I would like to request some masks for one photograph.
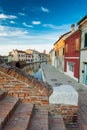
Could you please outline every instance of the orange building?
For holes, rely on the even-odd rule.
[[[68,36],[69,36],[71,32],[69,32],[64,34],[63,34],[54,45],[55,57],[55,66],[60,72],[64,72],[64,60],[65,46],[65,41],[64,41],[67,37]]]

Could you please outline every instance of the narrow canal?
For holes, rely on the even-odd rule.
[[[41,68],[37,71],[32,73],[31,75],[32,75],[39,80],[42,80],[42,72]]]

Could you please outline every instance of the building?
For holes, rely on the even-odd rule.
[[[49,53],[50,59],[50,64],[54,66],[55,64],[54,65],[55,59],[55,53],[53,48]]]
[[[78,28],[77,30],[72,32],[71,35],[68,36],[65,40],[65,53],[64,68],[64,72],[65,72],[70,76],[74,78],[78,81],[79,77],[79,69],[80,55],[80,31]]]
[[[28,53],[26,53],[26,63],[33,62],[34,60],[33,55]]]
[[[15,49],[17,50],[14,50],[8,54],[13,56],[12,60],[15,61],[26,61],[26,53],[23,51],[19,50]]]
[[[60,72],[64,72],[64,59],[65,45],[65,41],[64,41],[66,37],[70,35],[71,32],[70,32],[63,34],[57,41],[54,45],[55,59],[54,63],[55,61],[54,65]]]
[[[40,61],[49,61],[49,55],[44,53],[40,53],[39,55],[40,59]]]
[[[80,54],[80,75],[79,82],[83,84],[87,85],[87,14],[85,17],[81,19],[78,23],[79,28],[81,31],[81,48],[80,51],[81,49]]]
[[[35,50],[33,50],[33,52],[34,62],[40,61],[40,57],[39,54],[41,53]]]
[[[0,56],[0,64],[5,63],[8,61],[8,56]]]
[[[32,62],[34,60],[33,55],[31,52],[27,52],[20,50],[13,50],[13,51],[9,53],[8,58],[8,62],[15,61],[23,61],[29,63],[27,62]]]
[[[31,54],[32,56],[32,61],[34,61],[35,62],[40,60],[39,54],[41,53],[35,50],[29,49],[28,49],[24,51],[28,54]]]
[[[13,60],[13,56],[14,55],[10,54],[8,56],[8,62],[12,62]]]

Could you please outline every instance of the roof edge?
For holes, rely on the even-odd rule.
[[[60,40],[66,35],[72,32],[70,31],[62,35],[61,36],[54,44],[54,45],[57,44],[58,41]]]
[[[76,24],[78,25],[87,18],[87,15],[86,15]]]

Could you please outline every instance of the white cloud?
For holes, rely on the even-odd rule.
[[[18,28],[14,28],[5,26],[0,26],[0,37],[5,37],[3,36],[10,37],[15,37],[15,36],[19,37],[23,35],[23,36],[27,34],[28,34],[28,32],[24,30]]]
[[[48,9],[43,7],[44,6],[41,6],[41,10],[44,12],[50,13],[49,12],[49,10]]]
[[[11,15],[0,14],[0,19],[13,19],[17,18],[17,16]]]
[[[20,12],[18,14],[22,16],[25,16],[27,14]]]
[[[11,24],[15,24],[15,22],[14,21],[10,21]]]
[[[0,26],[0,30],[1,28],[0,33],[0,55],[4,55],[8,54],[8,52],[14,49],[19,49],[24,50],[30,48],[30,49],[34,49],[34,48],[39,51],[44,51],[42,50],[46,49],[48,53],[52,47],[53,49],[53,43],[54,45],[55,41],[57,41],[59,35],[58,32],[57,32],[38,34],[35,33],[33,34],[28,33],[27,31],[16,28]]]
[[[68,30],[70,29],[68,28],[72,25],[71,24],[67,24],[58,26],[51,24],[43,24],[43,27],[52,28],[50,29],[62,30],[60,31],[65,30],[63,31]]]
[[[38,25],[42,23],[39,21],[32,21],[33,26],[34,25]]]
[[[29,32],[24,29],[11,27],[4,26],[0,26],[0,55],[4,55],[8,54],[8,52],[14,49],[16,49],[25,50],[29,48],[30,49],[34,49],[34,48],[39,51],[44,51],[42,50],[46,49],[48,53],[51,49],[52,47],[53,49],[53,44],[57,41],[60,36],[61,35],[65,33],[66,31],[62,29],[64,28],[65,30],[68,26],[67,32],[69,29],[69,25],[62,25],[60,26],[56,26],[56,28],[60,30],[56,30],[55,30],[51,32],[46,32],[39,34],[33,32]],[[49,25],[49,27],[54,28],[55,26],[51,25]],[[45,24],[44,27],[48,27],[48,24]],[[26,25],[26,24],[27,23],[23,24]]]
[[[24,22],[23,21],[23,25],[26,27],[33,28],[33,26],[31,25],[29,25]]]
[[[9,53],[10,52],[14,49],[22,50],[33,49],[34,49],[40,52],[44,52],[43,51],[45,48],[47,53],[49,53],[49,50],[51,50],[52,46],[52,44],[42,44],[44,45],[40,44],[41,45],[37,44],[33,43],[35,44],[30,44],[26,45],[25,43],[24,45],[18,44],[19,45],[15,44],[11,45],[13,44],[7,44],[7,46],[5,45],[0,45],[0,55],[8,55]],[[43,47],[42,48],[42,46],[43,46]],[[4,50],[4,51],[3,52],[3,50]]]
[[[4,29],[4,27],[0,25],[0,31],[3,31]]]

